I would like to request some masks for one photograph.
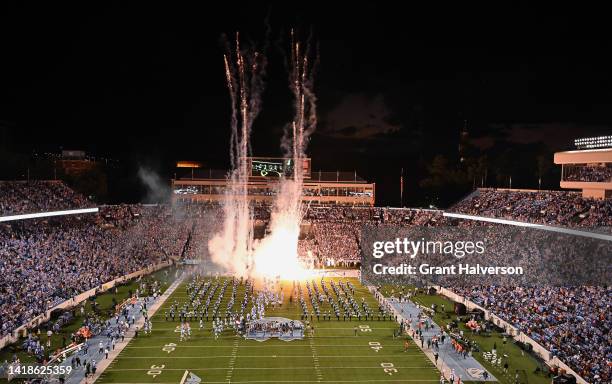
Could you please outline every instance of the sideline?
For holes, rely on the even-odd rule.
[[[135,324],[130,327],[129,333],[126,333],[125,340],[116,342],[114,350],[110,351],[107,359],[98,353],[98,342],[103,341],[105,345],[107,339],[104,335],[99,335],[89,340],[90,350],[88,355],[84,356],[80,355],[81,359],[85,358],[89,361],[94,360],[97,362],[95,375],[89,378],[84,377],[85,372],[84,368],[77,368],[65,381],[66,384],[86,384],[95,382],[112,363],[134,337],[134,330],[136,326],[141,331],[144,324],[144,318],[141,313],[143,300],[140,298],[134,308],[130,310],[129,316],[134,314],[136,318]],[[147,312],[150,318],[164,303],[183,281],[186,275],[183,272],[168,288],[161,296],[148,306]],[[73,356],[65,360],[61,365],[69,365]]]
[[[455,371],[456,376],[461,377],[461,381],[482,382],[487,382],[498,381],[495,377],[473,357],[471,356],[466,359],[460,358],[453,353],[450,344],[450,335],[449,341],[440,345],[437,366],[434,356],[433,349],[422,346],[417,338],[412,338],[412,341],[435,366],[443,375],[447,381],[452,371]],[[414,330],[418,318],[418,315],[421,311],[417,304],[410,301],[402,303],[390,300],[386,298],[372,286],[367,286],[379,302],[383,302],[391,307],[395,315],[403,322],[408,321]],[[430,318],[431,322],[434,326],[433,330],[424,331],[423,336],[428,339],[441,332],[441,328]],[[475,368],[479,371],[485,371],[489,374],[486,380],[480,376],[476,377],[469,372]],[[411,318],[406,318],[406,314],[411,314]]]

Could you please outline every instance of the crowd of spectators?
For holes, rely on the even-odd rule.
[[[566,181],[595,182],[612,182],[612,166],[570,166],[565,168],[563,172],[563,180]]]
[[[305,211],[303,220],[309,230],[307,236],[299,241],[300,255],[306,255],[309,250],[317,261],[316,265],[327,266],[357,266],[361,259],[360,253],[362,230],[368,226],[406,227],[439,225],[445,222],[441,211],[435,210],[411,209],[401,209],[374,207],[355,207],[326,206],[322,207],[311,207]]]
[[[85,197],[75,192],[60,181],[16,181],[12,182],[6,181],[0,181],[0,216],[23,214],[29,213],[61,210],[83,208],[92,206],[92,203],[88,201]]]
[[[344,222],[319,222],[312,225],[311,230],[311,234],[313,238],[310,242],[310,250],[317,259],[328,265],[332,265],[355,266],[359,259],[360,254],[358,240],[358,233],[355,229],[355,226]]]
[[[571,367],[590,383],[609,383],[612,379],[612,367],[608,364],[612,359],[612,313],[610,309],[612,294],[612,287],[581,286],[573,287],[521,287],[478,286],[467,288],[454,287],[454,291],[483,306],[533,339]]]
[[[190,222],[174,215],[173,210],[166,206],[132,206],[104,206],[98,214],[59,217],[46,220],[8,222],[0,226],[0,288],[0,338],[16,328],[61,302],[116,278],[182,254],[190,229]]]
[[[595,228],[612,226],[612,199],[599,200],[583,198],[580,193],[563,191],[508,191],[486,190],[476,191],[471,197],[461,201],[451,209],[456,212],[468,214],[486,216],[558,226]]]

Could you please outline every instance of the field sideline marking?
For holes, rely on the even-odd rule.
[[[313,362],[314,363],[315,373],[317,377],[317,381],[320,382],[322,381],[323,377],[322,373],[320,369],[319,361],[317,352],[312,333],[309,336],[309,345],[311,350]]]

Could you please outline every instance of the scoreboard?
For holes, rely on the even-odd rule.
[[[251,177],[266,178],[279,178],[283,176],[289,177],[294,174],[295,166],[294,158],[273,158],[249,157],[248,162],[251,174]],[[311,158],[303,158],[301,166],[304,179],[309,179],[311,174]]]

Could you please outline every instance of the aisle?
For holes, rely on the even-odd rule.
[[[448,335],[444,344],[439,344],[439,367],[443,364],[444,373],[445,377],[449,378],[449,374],[453,369],[455,372],[455,377],[460,376],[462,381],[497,381],[497,379],[489,372],[487,380],[482,377],[482,373],[485,369],[474,357],[468,356],[465,358],[455,352],[451,344]],[[407,319],[415,330],[418,322],[418,316],[421,311],[412,301],[399,303],[401,302],[386,300],[395,310],[399,318]],[[441,329],[437,324],[433,323],[434,327],[423,332],[424,340],[422,350],[433,359],[433,348],[427,348],[427,340],[432,338],[433,336],[441,334]],[[421,348],[421,341],[415,340],[416,344]]]

